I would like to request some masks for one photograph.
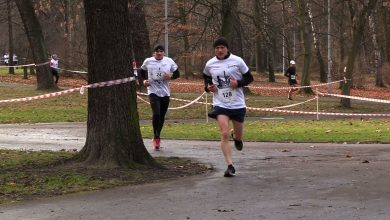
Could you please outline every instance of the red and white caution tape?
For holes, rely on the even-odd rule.
[[[340,80],[328,83],[317,84],[313,85],[305,86],[297,86],[293,88],[299,89],[304,88],[311,88],[324,86],[341,82],[342,81],[346,81],[345,78],[344,80]],[[259,89],[276,90],[288,90],[292,88],[292,87],[265,87],[251,86],[247,86],[248,88],[255,89]]]
[[[139,96],[139,95],[137,95],[137,98],[143,102],[147,104],[150,104],[150,102],[147,101]],[[142,95],[145,93],[142,94]],[[138,94],[138,93],[137,93]],[[147,95],[147,94],[146,95]]]
[[[59,68],[56,69],[67,72],[77,73],[84,74],[88,73],[89,72],[83,71],[78,71],[65,69]]]
[[[4,100],[0,100],[0,103],[4,103],[19,102],[23,102],[35,100],[48,98],[63,95],[69,93],[75,92],[80,90],[82,88],[75,88],[67,90],[57,92],[41,95],[29,97],[20,98],[14,99]]]
[[[296,114],[316,115],[320,115],[337,116],[355,116],[374,117],[390,117],[390,114],[375,114],[355,113],[338,113],[318,112],[312,112],[300,111],[282,110],[270,108],[263,108],[247,107],[248,110],[256,111],[273,112],[283,113]]]
[[[192,101],[188,100],[181,99],[175,98],[170,97],[171,100],[175,100],[184,102],[188,102],[188,103],[182,106],[176,107],[171,107],[167,109],[174,110],[181,109],[189,106],[195,103],[202,104],[207,104],[199,101],[206,93],[207,92],[203,92],[200,96],[193,100]],[[139,96],[137,94],[137,98],[144,102],[148,104],[150,104],[151,103],[143,99]],[[142,95],[146,96],[149,94],[144,93],[140,93],[138,92],[136,93]]]
[[[12,67],[14,68],[23,67],[36,66],[40,66],[49,64],[49,62],[44,62],[46,63],[34,64],[35,63],[30,64],[20,65],[4,66],[5,65],[1,66],[0,67],[1,68],[8,68]]]
[[[189,106],[193,104],[198,102],[200,98],[201,99],[206,93],[207,92],[203,92],[201,95],[192,101],[191,101],[187,104],[179,107],[175,107],[167,108],[171,110],[181,109]],[[183,101],[187,101],[189,100],[184,100],[173,98],[171,99],[174,100]]]
[[[326,96],[331,96],[335,97],[346,98],[358,100],[374,102],[381,103],[385,103],[390,104],[390,100],[386,100],[378,99],[369,98],[353,96],[342,95],[336,94],[322,93],[318,92],[319,95]]]
[[[271,109],[280,109],[293,107],[304,104],[305,103],[312,101],[317,99],[317,97],[310,99],[303,102],[293,104],[284,106],[274,107]]]
[[[135,80],[135,77],[129,77],[125,78],[114,80],[102,82],[90,84],[86,86],[83,87],[87,88],[96,88],[109,86],[121,84],[133,81]]]
[[[84,93],[85,88],[95,88],[109,86],[121,84],[129,82],[135,80],[135,78],[133,77],[130,77],[126,78],[114,80],[103,82],[95,83],[80,87],[52,93],[41,95],[31,97],[27,97],[14,99],[4,100],[0,100],[0,103],[21,102],[31,101],[34,100],[48,98],[62,95],[78,91],[82,94]]]
[[[293,87],[298,89],[303,88],[311,88],[325,86],[331,84],[333,84],[338,83],[342,81],[346,81],[346,79],[341,80],[335,81],[334,82],[318,84],[306,86],[299,86]],[[251,86],[245,86],[252,89],[259,89],[276,90],[288,90],[292,88],[290,87],[269,87]],[[200,86],[204,86],[203,84],[197,83],[187,83],[175,82],[171,82],[171,84],[184,85]]]

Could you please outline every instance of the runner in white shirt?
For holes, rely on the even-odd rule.
[[[221,148],[228,166],[228,167],[224,174],[225,177],[230,177],[235,175],[235,169],[233,165],[232,152],[229,142],[229,120],[232,120],[233,126],[231,133],[236,149],[241,151],[243,147],[242,137],[243,135],[243,124],[246,111],[245,96],[244,98],[243,86],[247,85],[253,81],[253,77],[244,61],[239,57],[230,53],[228,49],[228,44],[225,38],[220,37],[213,44],[215,51],[215,56],[207,62],[204,71],[205,92],[213,92],[213,104],[214,110],[208,116],[216,119],[220,128],[221,138]]]
[[[152,123],[153,127],[154,137],[152,141],[153,146],[155,150],[160,150],[160,135],[164,124],[165,118],[166,113],[168,109],[170,98],[170,93],[169,80],[175,79],[179,77],[180,75],[177,64],[170,58],[165,56],[164,47],[160,45],[156,45],[154,48],[154,52],[153,57],[147,58],[143,63],[140,69],[140,74],[143,79],[143,83],[147,88],[153,115]]]
[[[59,77],[58,70],[58,58],[56,54],[53,54],[51,57],[50,66],[51,72],[53,76],[55,79],[55,84],[59,83],[58,82]]]

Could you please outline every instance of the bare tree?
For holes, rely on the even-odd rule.
[[[311,48],[311,42],[309,37],[310,35],[310,23],[307,18],[308,18],[306,6],[306,1],[304,0],[296,0],[296,6],[298,15],[299,25],[304,51],[304,63],[301,80],[301,84],[304,86],[309,86],[310,84],[310,67],[312,55],[310,54],[312,53]],[[311,88],[307,87],[302,90],[306,93],[311,93],[313,92]]]
[[[8,63],[12,66],[14,63],[14,48],[13,37],[14,39],[13,32],[12,17],[11,0],[7,0],[7,5],[8,23],[9,43],[9,59]],[[9,74],[15,74],[14,69],[15,68],[11,67],[9,69]]]
[[[46,49],[41,26],[38,20],[33,7],[31,0],[15,0],[18,9],[23,22],[32,53],[34,62],[37,64],[43,64],[47,62],[47,58]],[[54,83],[50,72],[49,65],[39,65],[36,67],[37,73],[37,89],[43,89],[58,88]]]
[[[88,93],[88,114],[86,143],[79,155],[79,159],[85,163],[105,167],[135,167],[139,164],[154,166],[159,166],[145,148],[140,130],[139,122],[139,118],[137,110],[136,83],[134,82],[96,89],[90,89]],[[87,34],[88,66],[88,83],[93,83],[129,77],[131,74],[129,67],[130,52],[129,29],[129,19],[128,0],[107,1],[105,0],[84,0]]]
[[[366,5],[365,2],[361,2],[362,4],[355,2],[349,2],[350,9],[352,17],[352,41],[350,49],[348,53],[348,57],[345,76],[349,80],[343,84],[342,91],[342,95],[350,95],[350,90],[353,84],[353,73],[354,69],[355,59],[359,53],[360,49],[361,42],[365,28],[365,25],[367,21],[369,16],[376,5],[378,0],[369,0]],[[345,107],[351,107],[351,103],[350,99],[346,98],[341,98],[341,104]]]

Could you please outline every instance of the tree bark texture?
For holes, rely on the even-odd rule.
[[[182,29],[184,30],[180,30],[183,32],[182,36],[184,48],[184,74],[186,79],[188,79],[191,77],[193,77],[193,73],[191,61],[191,53],[189,39],[189,32],[187,28]],[[185,27],[188,25],[187,21],[186,2],[183,0],[178,0],[179,8],[178,8],[180,16],[180,21],[179,21],[182,26]]]
[[[352,44],[350,49],[348,53],[348,57],[345,76],[348,80],[347,83],[344,83],[342,89],[342,95],[350,95],[350,90],[352,86],[353,82],[353,75],[355,60],[361,48],[361,43],[363,35],[365,25],[368,20],[368,17],[375,6],[378,0],[369,0],[368,5],[363,5],[360,13],[355,16],[352,20],[354,21],[352,25],[353,25],[353,29]],[[350,99],[346,98],[341,98],[341,102],[342,106],[347,107],[351,107],[351,103]],[[359,10],[356,6],[355,11]]]
[[[144,4],[144,0],[129,0],[129,24],[130,34],[131,60],[134,58],[137,64],[137,68],[141,66],[145,57],[150,57],[152,50],[150,44],[149,33],[148,28],[146,22]],[[139,85],[138,83],[139,90],[143,91],[146,90],[141,81],[143,79],[139,76]]]
[[[303,42],[304,54],[304,63],[301,80],[301,84],[304,86],[309,86],[310,84],[310,70],[311,58],[312,58],[311,54],[310,29],[310,24],[307,20],[308,16],[307,14],[307,10],[305,8],[305,0],[296,0],[297,10],[298,8],[299,29],[300,27],[301,38]],[[312,89],[309,87],[302,89],[305,93],[313,93]]]
[[[80,160],[88,164],[92,164],[104,167],[134,167],[138,164],[142,164],[152,166],[159,166],[147,151],[143,143],[139,125],[139,118],[137,110],[136,83],[134,81],[129,83],[93,89],[89,89],[88,94],[88,109],[87,136],[85,145],[79,154]],[[129,66],[130,62],[129,21],[128,0],[118,0],[114,1],[100,0],[84,0],[87,35],[88,73],[88,84],[130,77],[131,73]]]
[[[9,51],[9,59],[8,63],[12,66],[14,63],[13,56],[14,52],[13,35],[12,15],[11,2],[11,0],[7,0],[7,5],[8,23],[9,48],[8,53]],[[15,74],[14,67],[9,67],[9,74]]]
[[[222,0],[222,6],[221,15],[222,19],[221,36],[225,37],[229,43],[229,51],[230,51],[234,54],[239,56],[243,58],[242,42],[243,40],[241,36],[241,32],[240,30],[241,26],[237,12],[238,4],[239,0]]]
[[[29,41],[33,57],[34,63],[39,64],[48,62],[48,57],[43,36],[42,29],[34,10],[31,0],[15,0],[18,9]],[[36,66],[37,84],[37,89],[46,89],[57,88],[53,81],[49,66],[48,64],[46,65],[42,65]]]

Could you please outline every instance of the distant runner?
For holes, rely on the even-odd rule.
[[[288,93],[288,99],[291,100],[292,100],[292,93],[298,90],[299,89],[294,87],[296,87],[298,83],[297,81],[298,75],[296,72],[296,68],[295,66],[296,64],[294,60],[292,60],[291,59],[290,64],[289,68],[286,71],[284,75],[287,77],[288,77],[288,84],[289,84],[291,88]]]

